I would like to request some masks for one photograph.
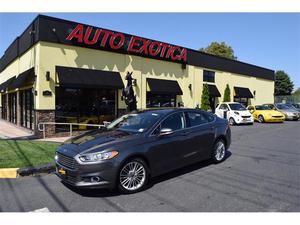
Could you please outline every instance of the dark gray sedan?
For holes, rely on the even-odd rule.
[[[169,108],[167,109],[157,109],[137,111],[123,116],[117,119],[105,128],[89,132],[74,138],[65,143],[57,149],[55,158],[57,170],[57,175],[65,182],[73,186],[83,188],[110,188],[118,187],[123,193],[131,193],[139,191],[143,189],[150,178],[190,164],[198,162],[203,160],[212,159],[214,163],[219,163],[225,159],[226,151],[230,145],[231,141],[231,133],[228,121],[217,117],[210,113],[201,110],[176,108]]]

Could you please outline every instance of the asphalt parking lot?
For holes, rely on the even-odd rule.
[[[255,124],[251,126],[238,126],[232,127],[232,142],[227,159],[223,163],[216,165],[206,162],[198,163],[154,179],[148,189],[142,192],[130,195],[121,195],[117,193],[103,190],[83,191],[72,190],[61,183],[55,175],[48,175],[40,177],[28,177],[16,179],[0,179],[0,211],[18,211],[26,212],[40,209],[53,212],[61,211],[86,212],[128,211],[137,212],[145,211],[166,212],[174,211],[185,212],[189,211],[204,212],[216,212],[265,211],[269,212],[278,211],[300,211],[300,121],[288,121],[283,124]]]

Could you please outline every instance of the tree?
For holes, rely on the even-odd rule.
[[[223,102],[230,102],[230,88],[228,84],[227,84],[225,89],[224,92]]]
[[[200,48],[199,50],[204,52],[207,53],[214,55],[223,57],[228,58],[234,60],[238,59],[237,58],[234,54],[234,52],[231,46],[228,45],[224,42],[218,43],[220,42],[212,42],[210,45],[205,48]]]
[[[300,96],[300,87],[291,94],[294,96]]]
[[[276,70],[275,77],[275,91],[274,91],[276,96],[281,95],[291,95],[291,94],[293,90],[294,85],[290,78],[288,74],[281,70],[277,71]]]
[[[209,89],[208,84],[203,84],[203,87],[201,99],[201,109],[205,110],[206,111],[212,108],[210,106],[209,95]]]

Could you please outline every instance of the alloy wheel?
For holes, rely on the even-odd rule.
[[[123,166],[122,170],[120,171],[120,175],[119,179],[121,187],[128,191],[135,191],[139,189],[144,186],[146,178],[146,170],[142,163],[135,161],[131,161]]]
[[[226,149],[225,145],[223,141],[218,141],[217,145],[216,143],[215,156],[215,160],[218,162],[222,161],[224,158],[226,153]]]

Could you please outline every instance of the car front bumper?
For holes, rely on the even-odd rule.
[[[246,118],[238,117],[240,118],[236,118],[235,121],[237,124],[252,124],[254,121],[252,117]]]
[[[299,115],[286,115],[285,118],[287,120],[298,120],[300,117]]]
[[[113,161],[108,162],[102,162],[104,163],[85,165],[79,164],[77,168],[73,169],[68,168],[56,161],[56,174],[63,182],[68,184],[74,187],[81,188],[105,188],[110,189],[115,187],[118,172],[118,168]]]

